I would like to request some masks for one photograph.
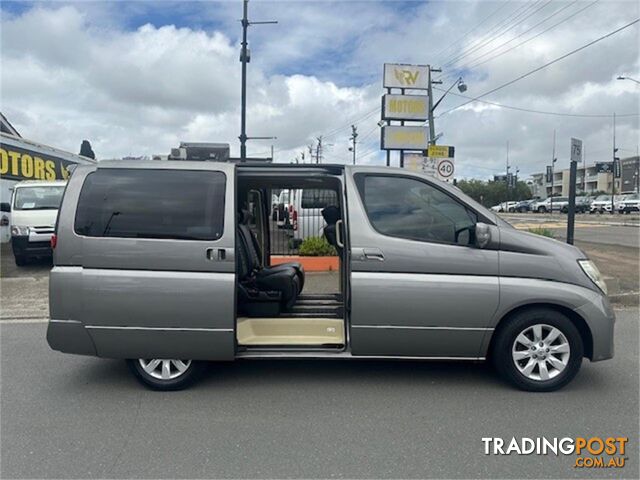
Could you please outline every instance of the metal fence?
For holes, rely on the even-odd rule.
[[[324,189],[286,189],[288,190],[273,191],[269,226],[271,251],[272,255],[295,255],[299,253],[299,249],[304,240],[311,237],[323,237],[323,233],[326,223],[322,215],[322,209],[332,205],[338,206],[338,199],[336,191]]]

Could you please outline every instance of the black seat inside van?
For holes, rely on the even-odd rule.
[[[323,209],[321,213],[327,225],[324,227],[323,234],[328,243],[335,247],[339,255],[342,255],[342,248],[338,245],[337,238],[337,223],[340,218],[340,209],[334,204]]]
[[[295,263],[266,267],[262,265],[260,252],[257,239],[247,224],[248,218],[248,212],[241,212],[239,224],[237,230],[238,242],[237,268],[239,281],[238,304],[240,313],[250,316],[277,316],[283,310],[291,309],[295,303],[304,285],[304,271],[301,265]]]

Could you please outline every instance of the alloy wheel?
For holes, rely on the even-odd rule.
[[[188,370],[191,364],[191,360],[169,359],[139,359],[138,361],[143,371],[150,376],[156,379],[163,380],[170,380],[178,378]]]
[[[566,337],[558,328],[544,324],[536,324],[526,328],[516,337],[512,347],[512,358],[518,370],[528,379],[539,381],[551,380],[561,374],[567,367],[570,357],[570,346]]]

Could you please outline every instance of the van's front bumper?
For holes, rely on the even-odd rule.
[[[603,294],[599,294],[591,301],[574,310],[585,320],[590,330],[593,344],[590,360],[594,362],[613,358],[614,354],[614,335],[615,315],[607,297]]]
[[[36,236],[12,236],[11,241],[12,249],[15,256],[52,256],[51,241],[51,234],[43,235],[41,234]]]

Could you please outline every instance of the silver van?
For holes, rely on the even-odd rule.
[[[333,165],[267,165],[177,161],[115,161],[77,167],[66,187],[54,239],[54,264],[50,278],[50,320],[46,337],[51,348],[68,353],[126,359],[133,373],[148,387],[166,390],[182,389],[196,378],[205,361],[277,358],[457,360],[474,361],[491,360],[500,374],[518,388],[533,391],[551,391],[564,386],[577,374],[584,356],[595,362],[613,357],[614,315],[606,296],[606,287],[596,267],[578,248],[516,229],[450,185],[416,173],[391,168]],[[272,192],[284,189],[318,189],[335,191],[338,202],[323,209],[325,239],[335,247],[340,263],[335,293],[313,292],[312,278],[298,262],[276,264],[270,252],[270,215]]]

